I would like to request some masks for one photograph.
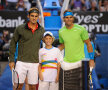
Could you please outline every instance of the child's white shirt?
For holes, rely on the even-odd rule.
[[[50,48],[52,49],[41,48],[39,51],[39,63],[43,64],[42,65],[42,70],[43,78],[44,80],[42,81],[46,81],[51,82],[55,81],[57,74],[57,64],[58,62],[62,62],[63,60],[63,56],[58,48],[54,47]]]

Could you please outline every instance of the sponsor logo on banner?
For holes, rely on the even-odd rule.
[[[13,28],[18,26],[24,23],[25,20],[20,17],[22,16],[20,16],[16,19],[3,19],[0,15],[0,27],[4,28],[3,27],[9,28],[12,27]]]
[[[0,32],[2,32],[4,30],[9,30],[10,32],[14,32],[15,28],[20,25],[24,23],[26,21],[27,17],[27,13],[23,11],[24,12],[14,11],[0,11]]]
[[[84,26],[88,31],[88,32],[92,32],[93,30],[97,31],[95,32],[99,34],[100,33],[104,34],[108,34],[108,22],[107,18],[108,14],[107,12],[105,13],[95,12],[91,12],[87,13],[89,12],[84,13],[86,12],[80,13],[82,12],[78,12],[76,13],[75,11],[74,15],[76,19],[76,23]]]
[[[73,12],[74,14],[75,19],[75,23],[79,24],[83,26],[87,29],[89,33],[93,31],[94,29],[97,34],[108,34],[108,22],[107,18],[108,16],[108,12]],[[15,28],[20,25],[24,23],[26,21],[27,17],[27,16],[26,12],[20,12],[16,11],[14,12],[0,11],[0,31],[5,30],[3,29],[11,30],[9,31],[14,32]]]

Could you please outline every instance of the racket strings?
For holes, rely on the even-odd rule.
[[[19,84],[19,76],[16,70],[14,68],[12,71],[12,78],[13,88],[17,89]]]

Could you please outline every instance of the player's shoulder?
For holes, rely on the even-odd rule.
[[[17,28],[21,28],[24,27],[25,28],[26,23],[24,23],[18,26],[17,27]]]
[[[74,27],[80,29],[80,30],[85,29],[84,26],[78,24],[74,24]]]
[[[16,30],[21,31],[25,29],[25,25],[27,24],[23,23],[25,24],[22,24],[16,27]]]
[[[62,27],[59,31],[59,33],[65,31],[66,30],[66,26]]]
[[[83,26],[78,24],[74,24],[74,26],[79,27],[83,27]]]

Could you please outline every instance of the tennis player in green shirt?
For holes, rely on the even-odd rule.
[[[86,43],[89,54],[90,59],[89,64],[89,65],[92,69],[94,66],[94,55],[92,46],[90,42],[87,30],[82,26],[77,24],[74,24],[74,18],[73,14],[71,10],[65,10],[64,13],[63,21],[65,22],[65,26],[59,30],[59,42],[61,43],[58,48],[61,50],[63,50],[65,47],[65,52],[63,64],[60,66],[65,70],[70,70],[75,69],[81,66],[81,59],[82,61],[85,57],[84,50],[84,43]],[[71,87],[69,90],[72,90]],[[75,87],[73,90],[76,90]]]

